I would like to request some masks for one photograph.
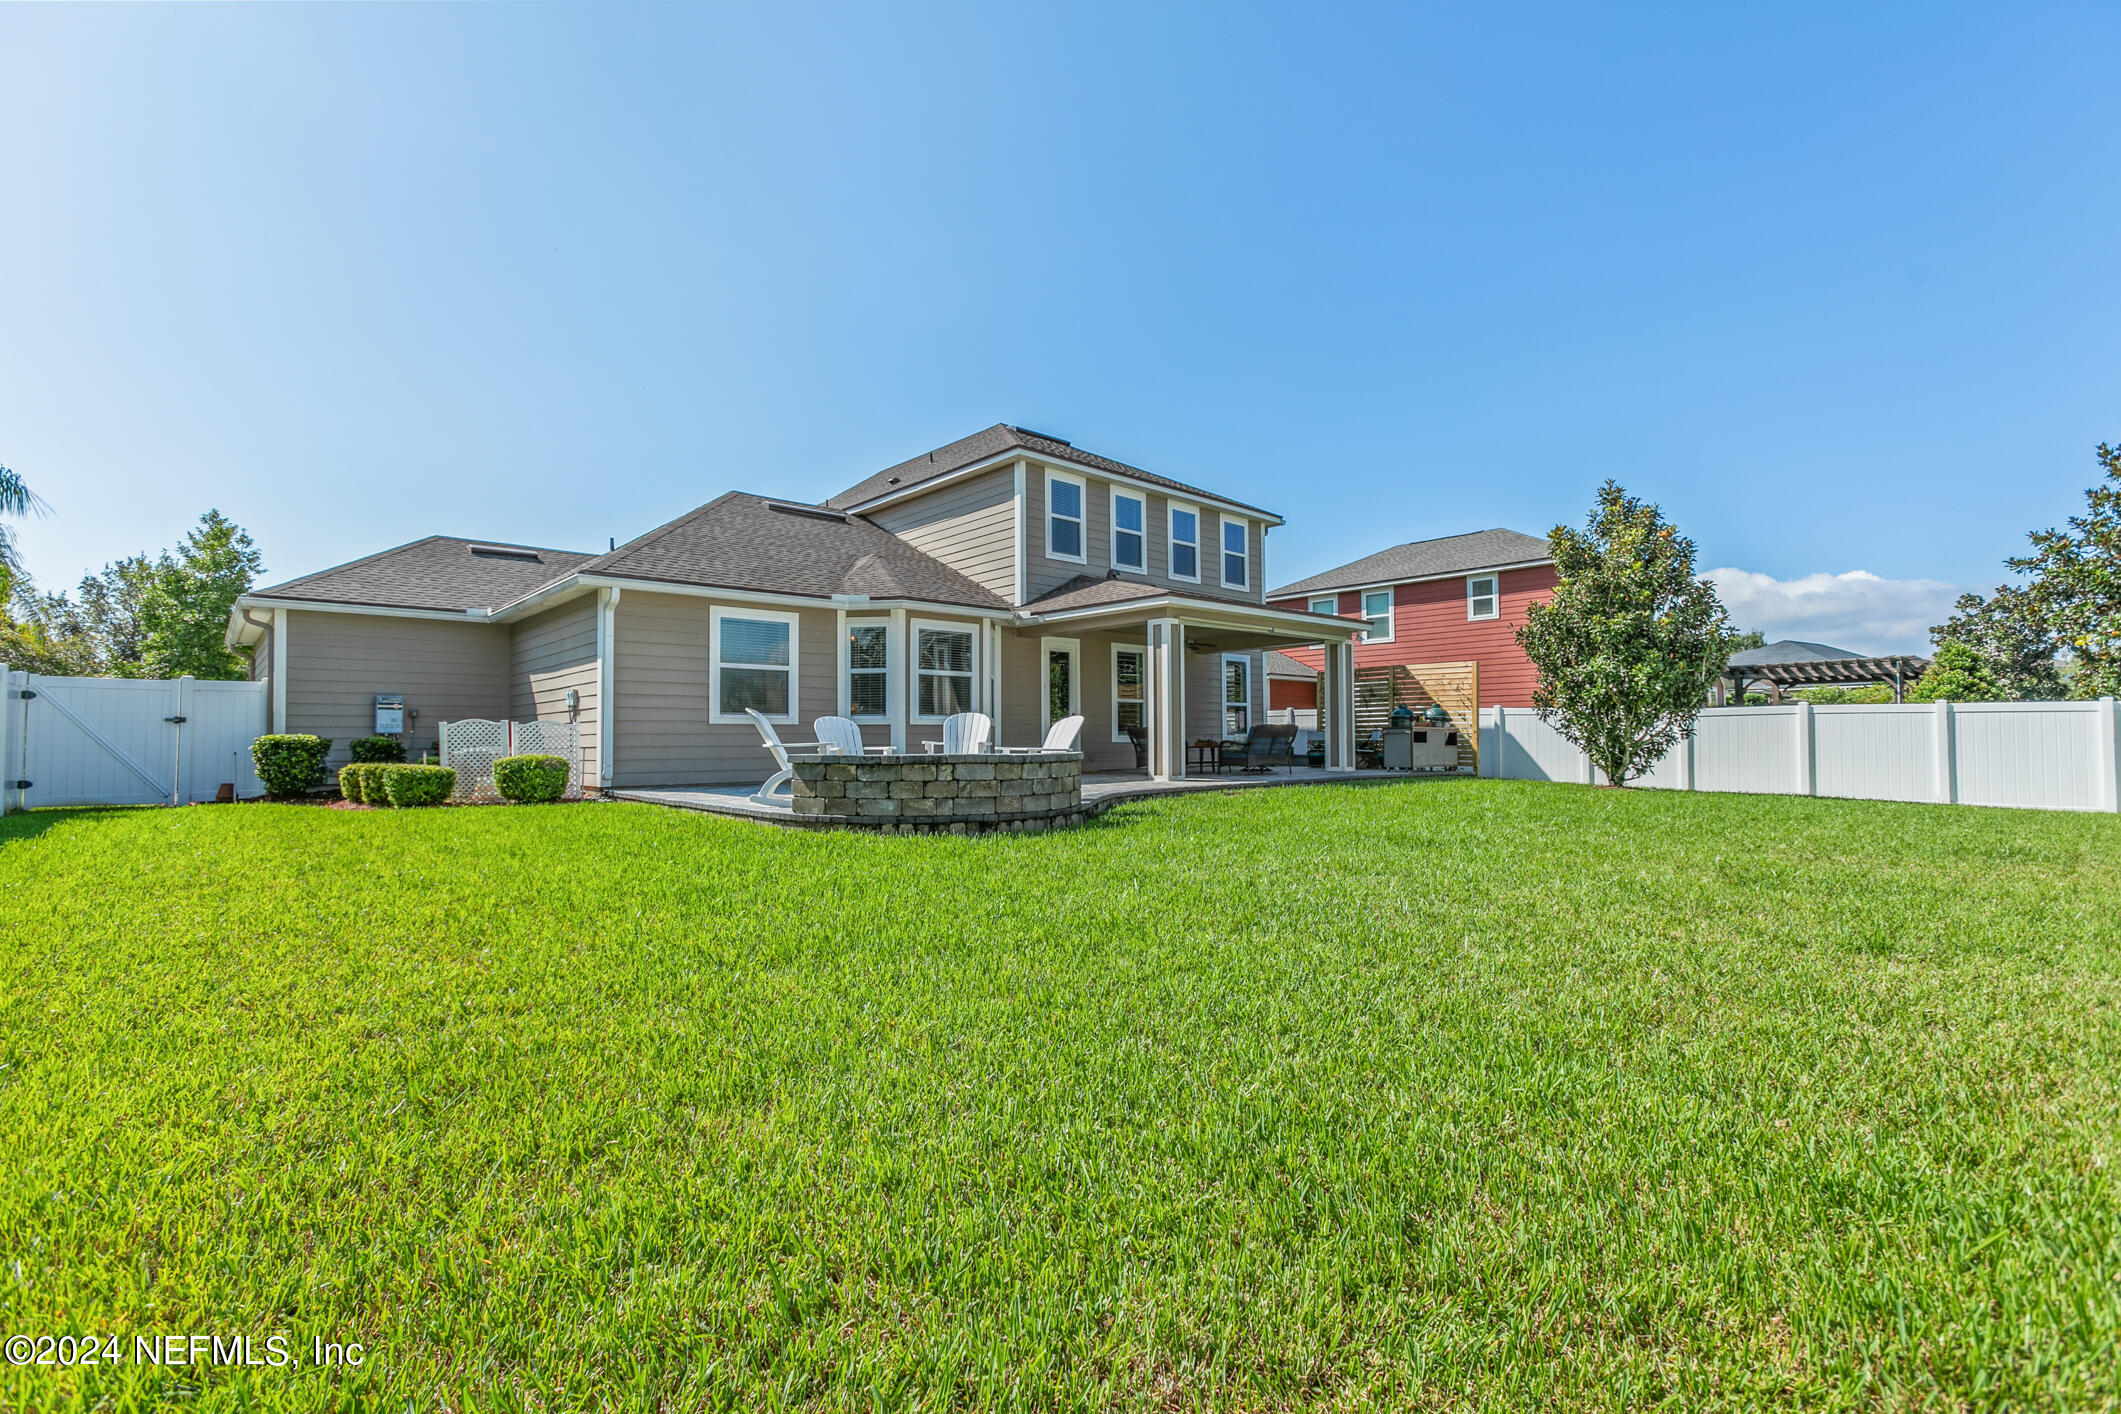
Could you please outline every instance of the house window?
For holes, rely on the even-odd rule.
[[[1171,578],[1195,582],[1199,581],[1199,516],[1196,510],[1172,504],[1169,509],[1169,573]]]
[[[885,719],[889,717],[889,637],[887,624],[877,623],[849,623],[847,646],[847,693],[848,715],[856,719]]]
[[[1498,578],[1494,575],[1470,576],[1467,581],[1468,620],[1494,619],[1499,616]]]
[[[711,721],[744,723],[746,710],[756,710],[774,722],[791,723],[797,720],[798,688],[796,675],[798,618],[794,613],[716,607],[710,610]]]
[[[922,626],[916,627],[917,669],[917,717],[937,721],[954,713],[973,711],[974,656],[974,633],[970,628]]]
[[[1085,483],[1081,478],[1050,470],[1047,474],[1047,557],[1080,563],[1084,561],[1084,521]]]
[[[1111,564],[1113,568],[1146,572],[1146,505],[1142,497],[1115,489],[1111,498],[1113,532],[1112,537]]]
[[[1248,588],[1248,522],[1225,517],[1222,521],[1222,583],[1224,587],[1241,589]]]
[[[1115,644],[1113,648],[1113,720],[1112,741],[1129,741],[1128,729],[1146,727],[1145,688],[1147,673],[1147,654],[1144,646]]]
[[[1312,598],[1309,602],[1309,612],[1322,615],[1339,616],[1338,595],[1326,595]]]
[[[1363,642],[1389,642],[1394,638],[1392,592],[1388,589],[1365,591],[1362,597],[1362,616],[1366,622],[1366,627],[1361,636]]]
[[[1245,737],[1251,725],[1251,676],[1249,659],[1242,656],[1229,656],[1224,659],[1224,681],[1223,700],[1225,737],[1235,739]]]

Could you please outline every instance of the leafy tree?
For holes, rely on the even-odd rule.
[[[1979,702],[2001,700],[2004,691],[1988,672],[1988,664],[1981,654],[1967,644],[1948,640],[1939,645],[1929,668],[1906,692],[1910,702],[1932,702],[1942,700],[1957,702]]]
[[[2030,576],[2023,591],[2030,611],[2054,642],[2071,656],[2070,693],[2080,699],[2121,694],[2121,447],[2100,444],[2097,451],[2104,482],[2088,489],[2086,513],[2069,518],[2067,530],[2045,530],[2030,535],[2035,553],[2007,561],[2011,569]]]
[[[247,533],[217,510],[209,510],[173,552],[159,558],[139,605],[140,660],[147,676],[172,677],[188,674],[208,679],[239,679],[247,675],[247,659],[223,645],[227,618],[236,599],[252,585],[262,566],[262,558]]]
[[[1516,638],[1541,675],[1533,700],[1542,717],[1580,748],[1616,787],[1647,771],[1690,729],[1732,651],[1733,633],[1713,587],[1694,573],[1695,545],[1665,522],[1658,507],[1629,496],[1616,481],[1603,484],[1585,532],[1557,525],[1548,538],[1559,581],[1550,602],[1533,605]]]
[[[1984,675],[1996,690],[2000,700],[2053,700],[2067,696],[2067,687],[2057,666],[2055,642],[2024,587],[2007,585],[1998,587],[1988,598],[1969,593],[1956,600],[1954,614],[1946,623],[1931,628],[1932,639],[1939,647],[1952,642],[1971,650],[1981,662]]]

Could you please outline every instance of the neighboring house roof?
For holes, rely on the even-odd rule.
[[[284,583],[250,591],[251,597],[382,607],[464,612],[508,603],[574,571],[595,557],[588,553],[433,536]]]
[[[1280,519],[1275,513],[1074,447],[1069,441],[1007,424],[998,424],[877,473],[823,502],[835,510],[851,508],[886,495],[902,493],[963,468],[1017,449],[1124,476],[1204,500],[1224,502],[1270,519]]]
[[[1262,607],[1257,601],[1199,590],[1191,586],[1178,587],[1129,579],[1076,575],[1022,606],[1024,612],[1042,614],[1154,598],[1173,597],[1232,604],[1252,608]]]
[[[1746,650],[1731,656],[1727,665],[1733,668],[1752,667],[1779,664],[1861,659],[1867,655],[1828,645],[1796,640],[1782,640],[1754,649]]]
[[[1293,678],[1305,680],[1315,680],[1318,675],[1316,670],[1280,651],[1269,649],[1263,653],[1263,673],[1270,678]]]
[[[864,594],[876,599],[905,599],[982,608],[1008,608],[1006,600],[862,517],[820,507],[731,492],[578,567],[584,574],[807,596]]]
[[[1269,592],[1268,599],[1361,586],[1390,584],[1474,572],[1499,566],[1544,563],[1550,558],[1548,540],[1503,528],[1492,529],[1402,544]]]

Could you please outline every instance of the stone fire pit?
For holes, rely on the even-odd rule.
[[[793,813],[804,822],[907,832],[977,833],[995,830],[1032,831],[1081,822],[1085,817],[1081,794],[1081,752],[1044,752],[1036,754],[949,754],[853,757],[835,754],[791,754]]]

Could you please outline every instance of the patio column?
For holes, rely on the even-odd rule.
[[[1355,744],[1352,642],[1342,641],[1323,645],[1324,663],[1320,683],[1320,729],[1326,734],[1326,770],[1331,771],[1350,771],[1354,769]]]
[[[1186,775],[1185,702],[1185,630],[1182,622],[1172,618],[1151,619],[1147,626],[1148,679],[1145,685],[1145,716],[1148,734],[1148,771],[1152,780],[1182,780]]]

